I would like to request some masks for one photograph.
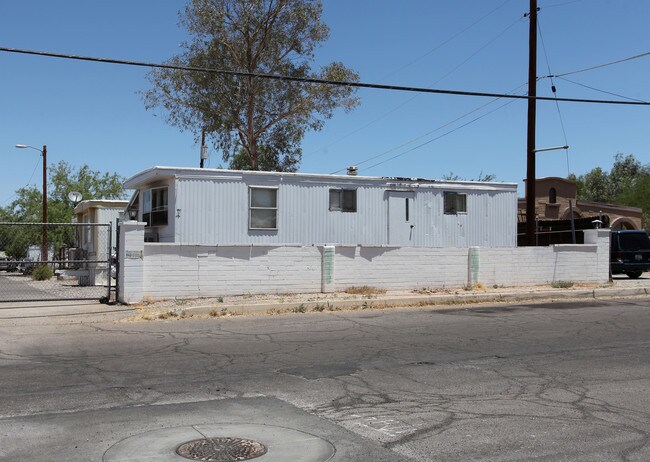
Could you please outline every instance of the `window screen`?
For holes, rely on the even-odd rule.
[[[444,214],[450,214],[467,213],[467,207],[466,194],[464,194],[453,192],[444,192]]]
[[[249,229],[277,229],[277,189],[273,188],[258,188],[250,187],[250,194],[249,219]]]
[[[329,210],[332,211],[353,212],[357,211],[357,190],[337,189],[331,189],[329,193]]]

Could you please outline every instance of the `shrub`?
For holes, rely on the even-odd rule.
[[[43,281],[48,280],[52,278],[54,274],[50,266],[46,265],[40,265],[33,269],[31,276],[33,280],[39,281]]]

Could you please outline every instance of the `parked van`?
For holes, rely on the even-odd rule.
[[[612,231],[611,236],[611,258],[610,258],[612,274],[619,274],[624,273],[629,277],[635,279],[640,277],[642,272],[650,270],[650,239],[646,231],[632,230],[624,230],[620,231]]]

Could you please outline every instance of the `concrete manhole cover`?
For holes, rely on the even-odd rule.
[[[267,448],[260,443],[253,440],[247,439],[227,437],[215,437],[195,440],[184,443],[177,448],[176,452],[181,456],[191,460],[213,462],[233,462],[250,460],[266,454]]]

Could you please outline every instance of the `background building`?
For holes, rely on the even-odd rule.
[[[535,207],[537,218],[541,220],[570,220],[572,209],[574,218],[584,218],[604,216],[608,219],[609,227],[614,230],[627,229],[642,229],[642,208],[635,207],[587,201],[577,199],[577,184],[572,181],[557,177],[549,177],[536,179],[536,202]],[[526,198],[518,198],[518,222],[525,222]]]

